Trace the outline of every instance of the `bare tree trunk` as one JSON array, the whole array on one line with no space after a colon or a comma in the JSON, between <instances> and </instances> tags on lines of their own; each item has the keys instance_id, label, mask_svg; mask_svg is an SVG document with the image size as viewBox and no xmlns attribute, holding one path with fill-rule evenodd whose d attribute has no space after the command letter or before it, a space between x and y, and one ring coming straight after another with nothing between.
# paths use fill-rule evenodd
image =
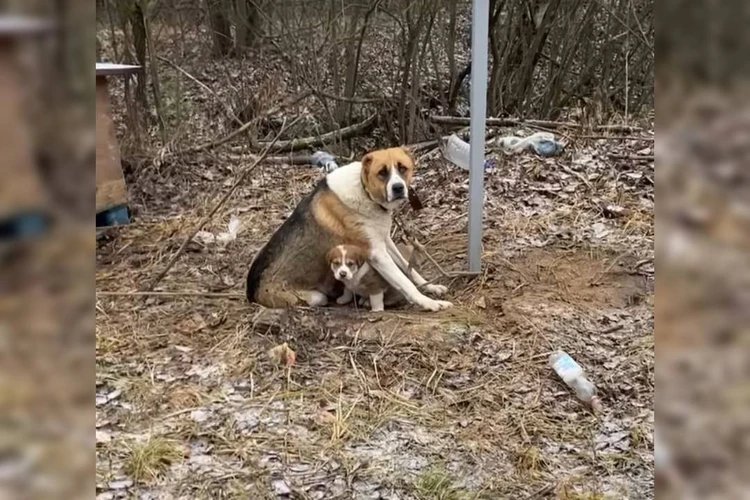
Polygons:
<instances>
[{"instance_id":1,"label":"bare tree trunk","mask_svg":"<svg viewBox=\"0 0 750 500\"><path fill-rule=\"evenodd\" d=\"M356 92L357 81L359 66L363 44L368 26L369 20L376 9L382 0L374 0L364 17L359 37L355 56L352 62L352 67L347 69L347 73L346 92L345 96L350 99L354 97ZM353 105L350 101L347 112L347 122L352 122Z\"/></svg>"},{"instance_id":2,"label":"bare tree trunk","mask_svg":"<svg viewBox=\"0 0 750 500\"><path fill-rule=\"evenodd\" d=\"M135 93L136 100L146 116L148 112L147 85L147 63L146 54L147 48L146 29L143 11L140 2L136 0L131 7L129 20L131 27L136 59L137 64L141 66L142 70L136 74L136 80L137 83Z\"/></svg>"},{"instance_id":3,"label":"bare tree trunk","mask_svg":"<svg viewBox=\"0 0 750 500\"><path fill-rule=\"evenodd\" d=\"M329 61L332 89L334 95L340 95L341 89L341 79L339 59L340 53L338 34L338 22L336 19L336 8L337 4L336 0L331 0L328 21L331 32L331 43ZM334 116L337 116L337 110L334 110ZM339 120L334 117L335 122Z\"/></svg>"},{"instance_id":4,"label":"bare tree trunk","mask_svg":"<svg viewBox=\"0 0 750 500\"><path fill-rule=\"evenodd\" d=\"M455 56L456 46L456 33L457 11L457 2L453 0L447 0L449 12L449 19L448 34L446 38L446 50L448 62L449 80L448 93L445 97L448 104L448 111L451 115L455 110L455 99L452 99L452 92L458 76L457 72Z\"/></svg>"},{"instance_id":5,"label":"bare tree trunk","mask_svg":"<svg viewBox=\"0 0 750 500\"><path fill-rule=\"evenodd\" d=\"M235 5L235 50L237 54L241 53L248 47L248 35L249 29L247 21L248 19L248 7L247 0L236 0Z\"/></svg>"},{"instance_id":6,"label":"bare tree trunk","mask_svg":"<svg viewBox=\"0 0 750 500\"><path fill-rule=\"evenodd\" d=\"M213 55L218 58L225 57L231 53L232 45L231 30L231 26L224 10L222 0L205 0L205 6L213 43Z\"/></svg>"},{"instance_id":7,"label":"bare tree trunk","mask_svg":"<svg viewBox=\"0 0 750 500\"><path fill-rule=\"evenodd\" d=\"M519 79L516 87L514 100L511 109L518 111L524 108L524 103L530 93L530 89L534 72L540 58L542 49L549 34L551 26L556 16L561 0L549 0L536 11L533 20L536 32L531 45L525 55L523 63L519 71Z\"/></svg>"},{"instance_id":8,"label":"bare tree trunk","mask_svg":"<svg viewBox=\"0 0 750 500\"><path fill-rule=\"evenodd\" d=\"M256 0L236 0L235 21L235 46L236 52L240 53L252 46L256 38L260 23L260 17L259 6Z\"/></svg>"},{"instance_id":9,"label":"bare tree trunk","mask_svg":"<svg viewBox=\"0 0 750 500\"><path fill-rule=\"evenodd\" d=\"M143 16L143 7L140 2L147 2L147 0L138 0L144 28L146 47L149 58L149 65L151 81L158 126L162 135L162 139L166 144L166 124L164 120L164 112L161 99L161 93L156 61L151 33L150 25L147 17Z\"/></svg>"}]
</instances>

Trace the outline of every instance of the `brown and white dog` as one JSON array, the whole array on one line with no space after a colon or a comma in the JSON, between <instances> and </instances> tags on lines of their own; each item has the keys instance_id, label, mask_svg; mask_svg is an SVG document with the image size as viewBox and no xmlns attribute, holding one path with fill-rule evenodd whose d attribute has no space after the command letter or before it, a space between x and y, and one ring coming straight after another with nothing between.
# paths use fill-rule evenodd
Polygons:
<instances>
[{"instance_id":1,"label":"brown and white dog","mask_svg":"<svg viewBox=\"0 0 750 500\"><path fill-rule=\"evenodd\" d=\"M368 299L371 310L375 312L384 311L385 305L393 305L399 302L400 295L367 263L368 255L367 249L353 245L340 245L331 249L328 255L328 261L334 278L343 283L345 288L342 295L335 301L341 305L351 302L355 295L363 299ZM413 249L410 245L398 245L398 249L407 261L411 260Z\"/></svg>"},{"instance_id":2,"label":"brown and white dog","mask_svg":"<svg viewBox=\"0 0 750 500\"><path fill-rule=\"evenodd\" d=\"M345 165L330 173L318 183L315 189L300 202L294 211L259 252L251 263L247 278L246 294L249 300L271 308L286 307L301 304L316 306L328 304L328 296L334 296L334 283L326 257L331 248L341 245L353 245L366 249L369 263L385 281L409 301L426 310L436 311L452 307L451 303L430 298L421 293L417 287L421 287L428 293L439 296L447 291L446 286L429 284L416 270L412 269L391 238L392 215L394 210L407 200L414 172L414 161L404 148L392 148L369 153L361 161Z\"/></svg>"}]
</instances>

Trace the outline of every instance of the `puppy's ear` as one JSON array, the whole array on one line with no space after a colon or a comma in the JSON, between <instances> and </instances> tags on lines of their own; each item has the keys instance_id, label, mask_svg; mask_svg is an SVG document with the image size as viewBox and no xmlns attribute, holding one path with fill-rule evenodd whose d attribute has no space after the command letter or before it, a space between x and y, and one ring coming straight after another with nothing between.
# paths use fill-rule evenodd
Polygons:
<instances>
[{"instance_id":1,"label":"puppy's ear","mask_svg":"<svg viewBox=\"0 0 750 500\"><path fill-rule=\"evenodd\" d=\"M336 255L337 251L337 247L332 247L329 251L326 256L326 259L329 264L333 261Z\"/></svg>"}]
</instances>

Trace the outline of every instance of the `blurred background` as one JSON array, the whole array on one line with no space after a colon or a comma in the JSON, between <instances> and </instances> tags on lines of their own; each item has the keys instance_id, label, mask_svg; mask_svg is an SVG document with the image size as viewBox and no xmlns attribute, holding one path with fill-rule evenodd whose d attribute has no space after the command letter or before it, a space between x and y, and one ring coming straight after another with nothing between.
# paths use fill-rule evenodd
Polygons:
<instances>
[{"instance_id":1,"label":"blurred background","mask_svg":"<svg viewBox=\"0 0 750 500\"><path fill-rule=\"evenodd\" d=\"M0 498L91 498L94 492L93 467L94 324L93 319L95 245L93 227L95 172L94 110L95 6L92 1L1 0L0 9Z\"/></svg>"},{"instance_id":2,"label":"blurred background","mask_svg":"<svg viewBox=\"0 0 750 500\"><path fill-rule=\"evenodd\" d=\"M174 39L153 34L156 43L180 44L180 37L190 37L206 6L197 2L94 2L90 0L0 0L0 13L32 15L51 22L51 28L31 37L12 32L0 44L19 56L20 103L28 128L33 174L5 160L0 166L0 205L4 209L25 200L28 210L49 223L48 230L34 238L0 241L0 498L84 498L93 494L93 399L94 361L93 302L94 231L91 225L94 208L95 165L93 64L98 55L117 56L117 62L170 65L167 61L149 60L146 42L148 15L176 15L184 27ZM661 0L656 5L659 20L656 45L657 171L658 274L656 307L657 385L657 495L661 498L740 498L748 488L750 450L747 376L750 369L746 346L750 325L750 117L747 91L750 7L743 1ZM520 98L529 89L523 71L498 57L497 67L490 68L490 113L527 113L555 118L555 110L568 103L570 86L600 84L602 64L611 64L609 79L619 79L618 56L594 47L583 53L572 40L586 35L571 28L570 32L548 33L571 58L590 58L592 75L565 75L551 82L559 87L531 104ZM137 99L158 99L160 93L148 95L145 72L127 92L132 113L161 146L190 134L190 125L167 90L165 102L154 105L154 116L138 117ZM402 85L392 108L399 130L384 133L418 140L424 121L407 104L419 71L382 75ZM219 9L208 16L215 36L204 41L220 56L248 43L253 34L232 31L232 21ZM461 82L466 76L466 61L451 60L443 107L460 106ZM632 0L562 1L570 9L602 4L608 9L648 8L650 3ZM313 39L271 32L262 35L303 55ZM103 31L121 29L135 37L132 47L115 47L105 35L95 41L97 17ZM649 45L643 44L633 78L651 79ZM316 81L323 70L316 60L296 66L296 77ZM351 115L351 102L332 103L325 119L336 122ZM337 66L339 93L353 87L358 77ZM233 102L232 113L261 113L263 102ZM427 14L401 20L418 33L428 28ZM342 27L355 40L369 11L364 8L360 21ZM628 106L639 107L650 95L629 95ZM431 51L432 47L407 40L403 43L413 51ZM595 107L586 107L589 113L607 113L605 98ZM352 60L358 56L355 43L342 46ZM513 38L513 22L497 32ZM466 20L446 15L446 27ZM304 14L294 21L314 23L316 18ZM282 4L272 14L279 20L286 15ZM634 24L625 31L638 38L640 29ZM412 57L409 52L396 51L394 57ZM326 10L309 7L323 17ZM11 145L0 142L7 155ZM520 51L527 41L517 38Z\"/></svg>"},{"instance_id":3,"label":"blurred background","mask_svg":"<svg viewBox=\"0 0 750 500\"><path fill-rule=\"evenodd\" d=\"M747 347L750 330L750 111L748 99L748 54L750 38L745 27L750 19L750 10L746 2L725 2L666 0L658 2L659 29L657 33L657 112L658 138L656 150L658 205L656 216L658 277L656 292L656 446L657 493L660 498L744 498L750 486L748 471L749 438L748 383L750 364Z\"/></svg>"}]
</instances>

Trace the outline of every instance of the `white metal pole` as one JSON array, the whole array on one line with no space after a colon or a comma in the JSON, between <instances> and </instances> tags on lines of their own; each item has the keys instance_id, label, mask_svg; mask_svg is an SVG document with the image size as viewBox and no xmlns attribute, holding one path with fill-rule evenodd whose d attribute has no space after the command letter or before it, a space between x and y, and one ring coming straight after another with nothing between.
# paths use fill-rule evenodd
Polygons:
<instances>
[{"instance_id":1,"label":"white metal pole","mask_svg":"<svg viewBox=\"0 0 750 500\"><path fill-rule=\"evenodd\" d=\"M469 238L469 271L474 272L479 272L481 267L481 246L483 214L484 186L485 137L488 57L488 40L489 6L490 0L473 0L472 13L472 32L470 106L470 177L468 226Z\"/></svg>"}]
</instances>

